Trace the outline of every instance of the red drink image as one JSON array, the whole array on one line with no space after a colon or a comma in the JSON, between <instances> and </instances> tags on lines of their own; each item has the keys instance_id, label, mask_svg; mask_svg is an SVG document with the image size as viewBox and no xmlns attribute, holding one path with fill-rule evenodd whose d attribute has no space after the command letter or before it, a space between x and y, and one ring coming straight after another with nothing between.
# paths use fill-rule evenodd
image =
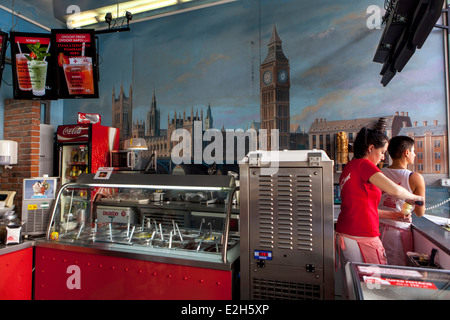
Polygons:
<instances>
[{"instance_id":1,"label":"red drink image","mask_svg":"<svg viewBox=\"0 0 450 320\"><path fill-rule=\"evenodd\" d=\"M28 64L27 65L28 60L25 56L25 54L16 54L16 70L19 89L23 91L29 91L32 89L32 85L31 80L29 73Z\"/></svg>"},{"instance_id":2,"label":"red drink image","mask_svg":"<svg viewBox=\"0 0 450 320\"><path fill-rule=\"evenodd\" d=\"M93 70L92 65L92 57L74 57L69 59L69 64L65 64L63 65L67 86L69 93L74 95L81 94L86 95L90 94L94 94Z\"/></svg>"}]
</instances>

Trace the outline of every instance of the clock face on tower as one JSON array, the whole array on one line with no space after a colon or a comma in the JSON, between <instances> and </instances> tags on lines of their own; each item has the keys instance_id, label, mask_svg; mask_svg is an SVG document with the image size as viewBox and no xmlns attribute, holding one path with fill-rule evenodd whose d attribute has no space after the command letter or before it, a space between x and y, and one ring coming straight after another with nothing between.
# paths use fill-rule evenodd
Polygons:
<instances>
[{"instance_id":1,"label":"clock face on tower","mask_svg":"<svg viewBox=\"0 0 450 320\"><path fill-rule=\"evenodd\" d=\"M279 83L283 84L287 82L288 78L288 74L286 70L282 69L278 71L277 79Z\"/></svg>"},{"instance_id":2,"label":"clock face on tower","mask_svg":"<svg viewBox=\"0 0 450 320\"><path fill-rule=\"evenodd\" d=\"M272 73L269 71L265 71L263 75L263 82L265 85L269 85L272 81Z\"/></svg>"}]
</instances>

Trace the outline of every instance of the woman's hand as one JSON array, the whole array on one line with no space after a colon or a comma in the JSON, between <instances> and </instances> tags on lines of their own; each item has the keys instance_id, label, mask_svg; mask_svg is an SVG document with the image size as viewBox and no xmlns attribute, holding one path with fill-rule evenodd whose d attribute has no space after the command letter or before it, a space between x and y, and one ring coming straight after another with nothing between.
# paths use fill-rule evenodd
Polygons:
<instances>
[{"instance_id":1,"label":"woman's hand","mask_svg":"<svg viewBox=\"0 0 450 320\"><path fill-rule=\"evenodd\" d=\"M400 211L396 211L391 213L391 219L397 221L406 222L410 222L412 221L411 214L412 213L410 213L406 215L400 212Z\"/></svg>"}]
</instances>

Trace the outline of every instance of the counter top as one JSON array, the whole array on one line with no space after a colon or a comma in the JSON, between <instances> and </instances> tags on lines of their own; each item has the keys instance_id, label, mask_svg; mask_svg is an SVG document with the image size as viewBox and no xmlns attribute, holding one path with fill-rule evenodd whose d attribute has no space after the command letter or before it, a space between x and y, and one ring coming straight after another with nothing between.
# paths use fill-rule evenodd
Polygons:
<instances>
[{"instance_id":1,"label":"counter top","mask_svg":"<svg viewBox=\"0 0 450 320\"><path fill-rule=\"evenodd\" d=\"M0 256L36 246L72 251L106 255L143 260L159 262L168 262L193 266L209 267L214 269L223 270L230 270L237 259L239 254L239 244L230 250L228 256L231 262L225 263L222 262L219 255L216 259L204 259L204 260L193 255L185 254L187 255L174 256L160 251L154 252L119 246L113 246L106 244L100 244L85 246L77 244L59 243L51 241L48 241L44 238L39 238L32 240L26 240L19 244L6 245L2 244L0 246Z\"/></svg>"},{"instance_id":2,"label":"counter top","mask_svg":"<svg viewBox=\"0 0 450 320\"><path fill-rule=\"evenodd\" d=\"M434 244L444 251L446 254L450 255L450 241L449 232L445 230L439 225L435 223L424 217L418 217L413 215L412 225L414 229L428 239Z\"/></svg>"},{"instance_id":3,"label":"counter top","mask_svg":"<svg viewBox=\"0 0 450 320\"><path fill-rule=\"evenodd\" d=\"M133 259L147 261L168 263L188 266L208 268L227 271L232 269L235 262L239 257L240 248L239 243L227 251L227 261L225 264L221 259L221 255L205 255L193 254L189 252L184 253L179 251L175 254L169 250L151 250L144 248L135 246L96 242L83 244L84 243L73 243L53 241L43 239L35 240L34 246L39 247L50 248L83 253L87 253Z\"/></svg>"},{"instance_id":4,"label":"counter top","mask_svg":"<svg viewBox=\"0 0 450 320\"><path fill-rule=\"evenodd\" d=\"M0 255L3 255L15 252L21 250L29 248L34 246L34 241L26 240L19 244L12 244L8 245L2 244L0 246Z\"/></svg>"}]
</instances>

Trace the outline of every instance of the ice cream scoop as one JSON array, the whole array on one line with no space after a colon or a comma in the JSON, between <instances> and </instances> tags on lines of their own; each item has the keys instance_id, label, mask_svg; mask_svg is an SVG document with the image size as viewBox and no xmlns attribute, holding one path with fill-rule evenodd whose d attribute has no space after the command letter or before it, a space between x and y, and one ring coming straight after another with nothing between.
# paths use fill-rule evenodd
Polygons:
<instances>
[{"instance_id":1,"label":"ice cream scoop","mask_svg":"<svg viewBox=\"0 0 450 320\"><path fill-rule=\"evenodd\" d=\"M404 215L409 215L413 211L414 207L415 206L407 202L405 202L402 207L401 213Z\"/></svg>"}]
</instances>

